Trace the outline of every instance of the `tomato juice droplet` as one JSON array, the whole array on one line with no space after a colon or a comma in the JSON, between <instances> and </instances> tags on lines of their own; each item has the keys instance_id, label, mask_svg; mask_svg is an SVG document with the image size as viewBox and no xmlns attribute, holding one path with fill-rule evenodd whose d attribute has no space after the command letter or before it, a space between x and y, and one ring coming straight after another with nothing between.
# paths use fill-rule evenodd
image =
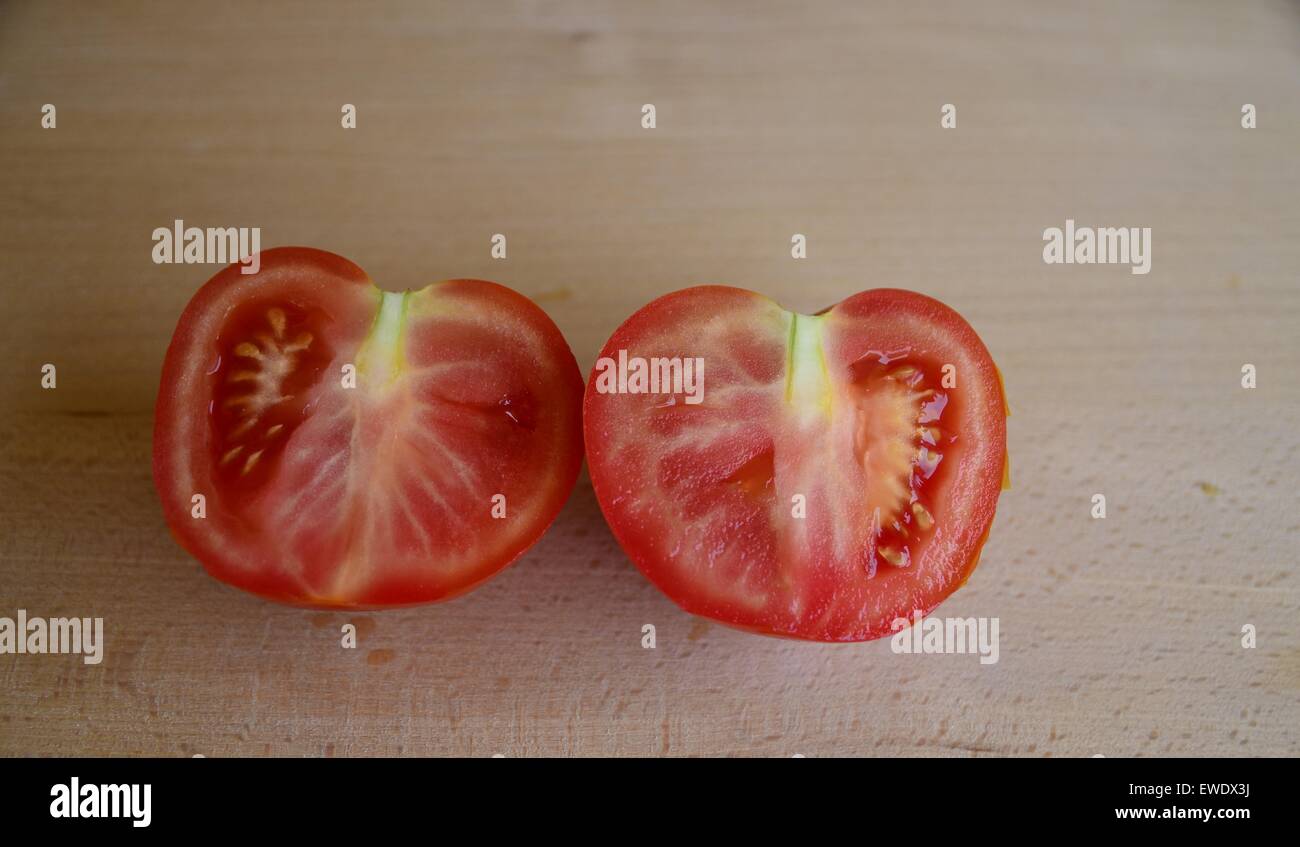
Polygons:
<instances>
[{"instance_id":1,"label":"tomato juice droplet","mask_svg":"<svg viewBox=\"0 0 1300 847\"><path fill-rule=\"evenodd\" d=\"M532 432L536 427L537 421L537 412L535 399L529 391L523 391L503 396L498 402L498 406L512 423Z\"/></svg>"}]
</instances>

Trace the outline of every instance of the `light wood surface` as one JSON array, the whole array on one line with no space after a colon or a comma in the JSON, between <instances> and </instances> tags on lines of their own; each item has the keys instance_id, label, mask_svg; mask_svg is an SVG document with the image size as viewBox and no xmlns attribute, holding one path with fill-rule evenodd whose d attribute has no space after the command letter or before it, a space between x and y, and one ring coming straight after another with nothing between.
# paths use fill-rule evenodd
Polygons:
<instances>
[{"instance_id":1,"label":"light wood surface","mask_svg":"<svg viewBox=\"0 0 1300 847\"><path fill-rule=\"evenodd\" d=\"M0 656L0 755L310 755L1292 755L1300 754L1300 494L1300 10L1288 3L588 4L513 4L3 5L0 16L0 614L103 616L108 634L104 663L87 667L75 656ZM357 616L279 608L213 582L168 536L149 474L152 409L164 349L183 305L214 268L152 264L150 232L178 217L195 226L261 226L265 245L306 244L346 255L391 289L462 275L495 279L534 297L557 322L586 370L609 332L647 300L693 283L723 282L759 290L807 313L868 287L901 286L933 294L963 312L988 344L1006 379L1014 488L1004 495L980 568L941 613L1000 618L1000 658L893 655L887 641L834 647L754 637L686 616L637 573L605 528L585 474L553 529L521 562L469 596L438 606ZM1117 266L1045 266L1041 231L1069 219L1096 226L1151 226L1154 269L1144 277ZM361 647L341 650L339 626L357 620ZM489 238L508 234L509 259L491 260ZM58 389L40 389L40 366L57 363ZM41 104L57 105L58 129L40 129ZM341 104L357 105L358 129L340 129ZM808 236L808 259L790 258L791 234ZM1258 129L1240 128L1242 103L1257 105ZM958 128L939 128L942 104L958 106ZM657 105L657 129L640 128L642 103ZM1239 386L1243 363L1258 367L1257 389ZM1091 519L1093 494L1107 495L1109 517ZM644 623L657 626L658 649L640 648ZM1257 627L1258 647L1241 647L1243 625Z\"/></svg>"}]
</instances>

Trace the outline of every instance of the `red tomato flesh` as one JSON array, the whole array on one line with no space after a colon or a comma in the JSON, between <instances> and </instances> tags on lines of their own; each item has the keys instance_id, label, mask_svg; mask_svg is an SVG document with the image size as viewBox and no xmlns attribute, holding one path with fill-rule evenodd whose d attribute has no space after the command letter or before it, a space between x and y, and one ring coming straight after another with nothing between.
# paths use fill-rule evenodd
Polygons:
<instances>
[{"instance_id":1,"label":"red tomato flesh","mask_svg":"<svg viewBox=\"0 0 1300 847\"><path fill-rule=\"evenodd\" d=\"M709 286L683 290L650 303L618 328L602 350L601 359L703 359L703 402L687 403L681 394L618 393L593 370L584 399L584 425L589 469L600 506L624 550L649 579L687 611L760 633L827 641L862 641L889 634L896 619L929 612L971 575L992 522L1006 467L1005 404L1000 377L984 344L959 314L935 300L907 291L884 289L862 292L817 315L795 315L762 295L736 288Z\"/></svg>"},{"instance_id":2,"label":"red tomato flesh","mask_svg":"<svg viewBox=\"0 0 1300 847\"><path fill-rule=\"evenodd\" d=\"M154 475L168 524L180 542L217 578L270 599L315 607L369 608L437 601L462 593L505 567L544 534L571 491L582 460L580 417L582 382L575 360L555 324L529 299L491 282L455 279L405 293L381 292L358 267L336 255L299 247L263 252L259 273L244 276L235 265L220 272L197 292L180 319L166 357L155 416Z\"/></svg>"}]
</instances>

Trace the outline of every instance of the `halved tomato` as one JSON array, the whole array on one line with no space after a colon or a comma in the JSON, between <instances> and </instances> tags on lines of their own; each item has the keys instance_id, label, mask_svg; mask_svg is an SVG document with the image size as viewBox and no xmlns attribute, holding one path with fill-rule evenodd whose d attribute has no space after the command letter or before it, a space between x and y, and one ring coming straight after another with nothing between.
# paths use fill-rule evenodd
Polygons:
<instances>
[{"instance_id":1,"label":"halved tomato","mask_svg":"<svg viewBox=\"0 0 1300 847\"><path fill-rule=\"evenodd\" d=\"M759 293L709 285L672 293L640 309L610 337L588 382L583 409L588 463L597 498L614 533L633 562L666 594L689 612L762 633L826 641L861 641L889 634L896 619L930 611L971 575L992 521L1006 466L1005 405L1000 378L987 349L964 319L934 299L908 291L884 289L862 292L817 315L793 314ZM691 397L689 379L692 365L703 373L702 391Z\"/></svg>"},{"instance_id":2,"label":"halved tomato","mask_svg":"<svg viewBox=\"0 0 1300 847\"><path fill-rule=\"evenodd\" d=\"M536 304L507 288L485 281L453 280L402 293L380 291L360 268L339 256L303 247L264 251L258 274L245 275L231 265L198 290L181 317L166 357L155 415L153 470L167 522L178 539L218 579L279 602L322 607L380 607L442 600L463 592L507 566L542 535L569 496L581 463L581 373L558 328Z\"/></svg>"}]
</instances>

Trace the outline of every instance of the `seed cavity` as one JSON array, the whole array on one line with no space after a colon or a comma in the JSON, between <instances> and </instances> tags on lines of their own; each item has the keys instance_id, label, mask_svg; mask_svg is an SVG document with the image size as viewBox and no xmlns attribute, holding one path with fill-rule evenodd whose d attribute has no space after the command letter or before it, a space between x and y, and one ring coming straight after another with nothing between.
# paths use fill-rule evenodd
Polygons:
<instances>
[{"instance_id":1,"label":"seed cavity","mask_svg":"<svg viewBox=\"0 0 1300 847\"><path fill-rule=\"evenodd\" d=\"M256 486L296 426L307 414L303 398L332 357L328 344L305 328L313 318L313 310L293 304L271 305L264 303L240 307L227 321L221 332L233 335L225 357L227 364L218 371L212 400L217 438L214 448L214 465L222 470L225 481L242 480L240 486Z\"/></svg>"},{"instance_id":2,"label":"seed cavity","mask_svg":"<svg viewBox=\"0 0 1300 847\"><path fill-rule=\"evenodd\" d=\"M888 376L897 381L913 387L917 385L923 378L923 374L916 368L910 365L904 365L889 372Z\"/></svg>"},{"instance_id":3,"label":"seed cavity","mask_svg":"<svg viewBox=\"0 0 1300 847\"><path fill-rule=\"evenodd\" d=\"M237 439L248 433L257 423L256 417L250 415L242 418L235 428L230 433L228 437L232 440Z\"/></svg>"},{"instance_id":4,"label":"seed cavity","mask_svg":"<svg viewBox=\"0 0 1300 847\"><path fill-rule=\"evenodd\" d=\"M918 449L916 464L924 479L928 479L933 475L942 459L942 454L931 451L924 447Z\"/></svg>"},{"instance_id":5,"label":"seed cavity","mask_svg":"<svg viewBox=\"0 0 1300 847\"><path fill-rule=\"evenodd\" d=\"M285 312L276 306L267 311L267 317L277 339L284 337L287 321Z\"/></svg>"},{"instance_id":6,"label":"seed cavity","mask_svg":"<svg viewBox=\"0 0 1300 847\"><path fill-rule=\"evenodd\" d=\"M284 352L291 353L302 351L308 349L313 341L313 337L311 333L305 332L299 335L296 339L283 348Z\"/></svg>"},{"instance_id":7,"label":"seed cavity","mask_svg":"<svg viewBox=\"0 0 1300 847\"><path fill-rule=\"evenodd\" d=\"M907 547L900 548L882 545L877 548L878 555L893 567L904 567L910 564L910 553Z\"/></svg>"},{"instance_id":8,"label":"seed cavity","mask_svg":"<svg viewBox=\"0 0 1300 847\"><path fill-rule=\"evenodd\" d=\"M854 431L854 446L868 485L867 508L875 511L868 557L868 576L874 576L877 561L900 569L911 565L911 546L925 541L926 534L934 529L936 521L919 497L924 484L936 474L944 457L940 447L946 441L940 420L949 400L948 393L929 386L925 364L900 361L911 351L894 351L888 354L868 353L850 366L851 377L860 392L857 396L859 420Z\"/></svg>"},{"instance_id":9,"label":"seed cavity","mask_svg":"<svg viewBox=\"0 0 1300 847\"><path fill-rule=\"evenodd\" d=\"M932 423L938 421L946 406L947 402L947 395L943 394L936 394L932 391L927 393L931 397L922 407L921 413L918 422L922 424Z\"/></svg>"},{"instance_id":10,"label":"seed cavity","mask_svg":"<svg viewBox=\"0 0 1300 847\"><path fill-rule=\"evenodd\" d=\"M256 466L263 452L262 450L259 450L251 454L250 454L244 464L241 475L246 475Z\"/></svg>"}]
</instances>

